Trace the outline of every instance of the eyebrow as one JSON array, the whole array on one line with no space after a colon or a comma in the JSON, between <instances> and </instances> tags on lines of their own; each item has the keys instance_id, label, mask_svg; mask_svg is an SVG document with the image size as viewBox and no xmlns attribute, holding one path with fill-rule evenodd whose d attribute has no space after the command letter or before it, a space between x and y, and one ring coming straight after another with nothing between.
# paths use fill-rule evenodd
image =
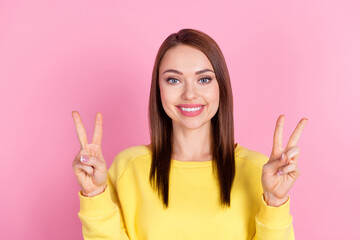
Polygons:
<instances>
[{"instance_id":1,"label":"eyebrow","mask_svg":"<svg viewBox=\"0 0 360 240\"><path fill-rule=\"evenodd\" d=\"M183 75L183 73L177 70L171 69L169 69L165 71L164 70L163 74L167 72L171 72L176 73L180 75ZM195 72L195 76L196 75L209 71L213 72L212 70L208 69L205 69Z\"/></svg>"}]
</instances>

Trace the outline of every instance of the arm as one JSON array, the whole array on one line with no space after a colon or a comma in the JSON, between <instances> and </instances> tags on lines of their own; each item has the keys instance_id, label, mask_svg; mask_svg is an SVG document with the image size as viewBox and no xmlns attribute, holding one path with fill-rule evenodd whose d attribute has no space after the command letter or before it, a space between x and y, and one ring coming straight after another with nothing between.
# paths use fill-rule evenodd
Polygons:
<instances>
[{"instance_id":1,"label":"arm","mask_svg":"<svg viewBox=\"0 0 360 240\"><path fill-rule=\"evenodd\" d=\"M298 141L303 128L307 122L307 118L303 118L298 124L291 136L285 149L282 148L282 136L284 120L284 116L280 115L277 121L274 134L272 151L269 159L267 163L263 165L261 178L263 190L263 195L259 212L255 217L256 223L256 232L253 238L255 240L265 239L269 240L273 239L280 240L294 240L294 233L292 223L292 217L289 213L290 203L290 198L286 195L300 174L297 165L297 160L299 153L299 149L296 145Z\"/></svg>"},{"instance_id":2,"label":"arm","mask_svg":"<svg viewBox=\"0 0 360 240\"><path fill-rule=\"evenodd\" d=\"M86 197L81 194L81 191L78 193L80 201L80 210L78 215L82 223L82 229L84 240L104 239L108 239L129 240L126 230L122 215L120 210L119 203L117 196L116 191L108 175L107 186L104 192L100 194L93 197Z\"/></svg>"},{"instance_id":3,"label":"arm","mask_svg":"<svg viewBox=\"0 0 360 240\"><path fill-rule=\"evenodd\" d=\"M259 213L255 216L256 226L256 230L255 234L251 240L295 240L292 221L292 217L289 213L290 205L290 196L288 199L283 205L276 207L268 206L265 201L263 195L262 198Z\"/></svg>"},{"instance_id":4,"label":"arm","mask_svg":"<svg viewBox=\"0 0 360 240\"><path fill-rule=\"evenodd\" d=\"M81 147L72 164L75 175L79 183L81 190L78 194L80 201L80 210L78 215L82 223L83 236L85 240L96 239L108 239L129 240L126 230L117 194L111 180L109 171L106 166L106 162L102 154L101 146L103 118L101 113L97 113L95 119L95 127L92 142L88 143L86 132L79 114L77 111L73 111L72 114L76 128Z\"/></svg>"}]
</instances>

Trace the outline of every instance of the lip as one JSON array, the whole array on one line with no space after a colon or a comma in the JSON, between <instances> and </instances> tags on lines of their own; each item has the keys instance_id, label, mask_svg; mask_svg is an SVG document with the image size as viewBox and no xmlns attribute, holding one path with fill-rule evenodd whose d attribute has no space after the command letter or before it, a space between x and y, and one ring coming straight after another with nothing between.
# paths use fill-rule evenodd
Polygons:
<instances>
[{"instance_id":1,"label":"lip","mask_svg":"<svg viewBox=\"0 0 360 240\"><path fill-rule=\"evenodd\" d=\"M182 115L186 116L187 117L193 117L199 115L204 110L205 106L206 105L198 104L179 104L181 105L177 105L177 107ZM186 108L193 108L200 107L202 108L196 111L189 112L185 111L182 110L181 107Z\"/></svg>"},{"instance_id":2,"label":"lip","mask_svg":"<svg viewBox=\"0 0 360 240\"><path fill-rule=\"evenodd\" d=\"M192 108L201 107L205 105L199 104L179 104L181 105L177 105L177 107Z\"/></svg>"}]
</instances>

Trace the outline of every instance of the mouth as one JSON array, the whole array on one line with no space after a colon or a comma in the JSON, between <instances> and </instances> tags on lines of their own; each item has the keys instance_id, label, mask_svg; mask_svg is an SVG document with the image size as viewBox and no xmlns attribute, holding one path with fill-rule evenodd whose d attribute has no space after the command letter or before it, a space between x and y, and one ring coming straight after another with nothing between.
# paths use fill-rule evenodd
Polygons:
<instances>
[{"instance_id":1,"label":"mouth","mask_svg":"<svg viewBox=\"0 0 360 240\"><path fill-rule=\"evenodd\" d=\"M200 110L206 105L198 104L183 104L175 106L177 107L183 111L186 112L195 112Z\"/></svg>"}]
</instances>

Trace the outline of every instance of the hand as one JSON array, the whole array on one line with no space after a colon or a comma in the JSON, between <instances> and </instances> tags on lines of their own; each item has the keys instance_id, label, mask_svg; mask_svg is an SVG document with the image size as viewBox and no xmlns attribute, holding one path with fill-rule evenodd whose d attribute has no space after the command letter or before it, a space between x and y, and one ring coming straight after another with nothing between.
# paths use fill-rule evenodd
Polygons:
<instances>
[{"instance_id":1,"label":"hand","mask_svg":"<svg viewBox=\"0 0 360 240\"><path fill-rule=\"evenodd\" d=\"M300 149L296 145L300 137L302 131L308 120L307 118L302 118L296 127L291 136L285 149L282 148L282 137L284 121L284 115L280 115L277 121L273 139L273 148L268 162L263 166L261 179L264 193L264 199L267 205L277 207L285 203L288 199L287 193L290 189L300 174L297 164L297 160L299 155ZM283 153L283 159L281 157Z\"/></svg>"},{"instance_id":2,"label":"hand","mask_svg":"<svg viewBox=\"0 0 360 240\"><path fill-rule=\"evenodd\" d=\"M95 127L92 142L91 144L88 144L87 139L86 132L80 117L79 113L77 111L73 111L72 114L76 128L77 134L80 142L81 148L73 161L72 166L78 182L81 188L81 192L83 196L90 197L97 195L105 191L106 186L107 176L107 171L106 162L102 154L101 147L102 131L103 119L101 113L96 113Z\"/></svg>"}]
</instances>

